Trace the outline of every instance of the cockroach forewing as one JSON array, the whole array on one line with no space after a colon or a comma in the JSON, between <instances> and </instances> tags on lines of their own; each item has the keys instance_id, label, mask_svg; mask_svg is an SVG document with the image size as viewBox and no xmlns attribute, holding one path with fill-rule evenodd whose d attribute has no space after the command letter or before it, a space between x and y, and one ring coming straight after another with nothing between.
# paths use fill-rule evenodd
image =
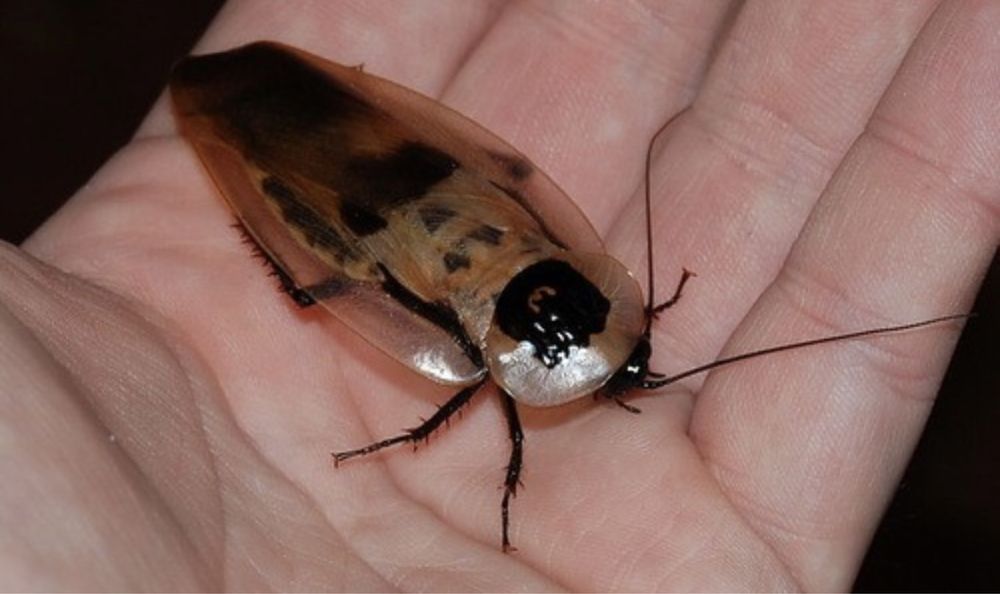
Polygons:
<instances>
[{"instance_id":1,"label":"cockroach forewing","mask_svg":"<svg viewBox=\"0 0 1000 594\"><path fill-rule=\"evenodd\" d=\"M487 188L528 212L554 244L586 251L603 251L600 240L587 220L558 187L514 149L472 121L430 99L385 80L273 43L257 43L229 52L187 59L178 65L170 81L179 127L194 147L237 216L272 261L292 282L372 343L410 367L443 384L468 384L483 375L482 362L472 360L452 329L421 316L386 290L386 274L405 275L406 270L387 270L369 239L386 226L385 219L399 205L422 199L435 190L455 193L450 203L460 203L462 194ZM456 179L476 179L476 184L455 183ZM463 176L451 175L460 168Z\"/></svg>"}]
</instances>

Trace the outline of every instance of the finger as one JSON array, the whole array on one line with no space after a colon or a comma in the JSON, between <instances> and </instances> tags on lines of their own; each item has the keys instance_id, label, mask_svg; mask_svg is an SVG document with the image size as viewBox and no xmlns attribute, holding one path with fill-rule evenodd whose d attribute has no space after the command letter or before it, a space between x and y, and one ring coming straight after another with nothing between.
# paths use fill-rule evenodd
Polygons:
<instances>
[{"instance_id":1,"label":"finger","mask_svg":"<svg viewBox=\"0 0 1000 594\"><path fill-rule=\"evenodd\" d=\"M811 217L780 276L727 348L731 352L786 340L919 319L966 309L996 247L1000 224L1000 111L995 97L1000 96L1000 6L989 1L942 4L922 33L864 133L852 150ZM918 437L955 341L958 326L950 325L897 336L794 352L714 374L700 398L691 430L702 452L732 501L811 590L847 588L881 512ZM776 375L791 364L796 372Z\"/></svg>"},{"instance_id":2,"label":"finger","mask_svg":"<svg viewBox=\"0 0 1000 594\"><path fill-rule=\"evenodd\" d=\"M687 287L685 298L660 323L669 330L669 343L654 344L654 351L668 351L671 357L653 357L657 370L679 370L710 361L762 290L772 281L813 205L851 143L859 134L910 45L933 8L934 2L871 2L861 1L827 3L748 3L737 18L692 107L669 132L652 174L658 295L668 296L683 267L699 274ZM645 245L641 234L642 211L638 197L614 239L623 242L630 266L644 266Z\"/></svg>"},{"instance_id":3,"label":"finger","mask_svg":"<svg viewBox=\"0 0 1000 594\"><path fill-rule=\"evenodd\" d=\"M642 156L648 137L664 119L689 100L700 80L716 36L723 26L730 4L727 0L670 2L601 3L551 2L543 0L511 3L468 59L445 96L446 101L510 142L556 180L603 234L611 218L639 182L642 171Z\"/></svg>"}]
</instances>

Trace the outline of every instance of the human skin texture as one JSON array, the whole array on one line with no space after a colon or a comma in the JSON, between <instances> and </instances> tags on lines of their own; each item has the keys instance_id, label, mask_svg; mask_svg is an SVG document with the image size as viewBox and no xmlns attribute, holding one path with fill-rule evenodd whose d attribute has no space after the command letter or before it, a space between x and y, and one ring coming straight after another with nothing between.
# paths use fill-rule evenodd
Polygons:
<instances>
[{"instance_id":1,"label":"human skin texture","mask_svg":"<svg viewBox=\"0 0 1000 594\"><path fill-rule=\"evenodd\" d=\"M18 590L760 590L847 589L923 427L962 324L951 323L881 338L824 345L734 365L630 400L642 415L588 399L553 409L520 408L526 436L524 487L512 505L513 554L501 553L498 510L508 446L501 404L488 389L425 448L389 450L333 468L330 455L412 427L450 393L395 363L319 308L296 309L230 226L233 219L189 146L177 135L167 99L159 101L132 141L20 248L0 245L0 474L0 588ZM643 157L652 132L686 107L656 148L651 175L657 294L667 297L684 267L698 272L679 303L659 317L653 333L653 369L668 374L726 355L797 340L967 311L1000 237L1000 3L983 1L705 2L262 2L247 0L224 7L195 52L219 51L259 39L274 39L387 78L442 100L517 146L566 190L606 239L608 251L643 278L645 241L642 201Z\"/></svg>"}]
</instances>

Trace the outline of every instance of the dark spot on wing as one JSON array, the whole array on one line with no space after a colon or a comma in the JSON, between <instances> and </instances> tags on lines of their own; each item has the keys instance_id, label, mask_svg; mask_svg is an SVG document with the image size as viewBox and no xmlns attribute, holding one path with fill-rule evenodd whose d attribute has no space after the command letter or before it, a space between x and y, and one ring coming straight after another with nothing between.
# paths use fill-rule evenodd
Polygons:
<instances>
[{"instance_id":1,"label":"dark spot on wing","mask_svg":"<svg viewBox=\"0 0 1000 594\"><path fill-rule=\"evenodd\" d=\"M461 268L467 269L471 267L471 262L468 256L459 253L451 252L446 252L443 258L443 262L447 271L453 273Z\"/></svg>"},{"instance_id":2,"label":"dark spot on wing","mask_svg":"<svg viewBox=\"0 0 1000 594\"><path fill-rule=\"evenodd\" d=\"M288 289L284 286L283 289L286 290L293 300L299 307L304 308L315 305L316 301L307 293L302 289Z\"/></svg>"},{"instance_id":3,"label":"dark spot on wing","mask_svg":"<svg viewBox=\"0 0 1000 594\"><path fill-rule=\"evenodd\" d=\"M488 224L484 224L474 230L467 235L469 239L474 240L494 246L499 245L500 241L504 234L504 231Z\"/></svg>"},{"instance_id":4,"label":"dark spot on wing","mask_svg":"<svg viewBox=\"0 0 1000 594\"><path fill-rule=\"evenodd\" d=\"M343 280L336 278L329 278L321 282L304 288L303 290L317 300L324 300L335 296L341 293L345 289L346 285Z\"/></svg>"},{"instance_id":5,"label":"dark spot on wing","mask_svg":"<svg viewBox=\"0 0 1000 594\"><path fill-rule=\"evenodd\" d=\"M283 209L286 205L290 205L299 201L294 191L278 178L273 176L268 176L263 179L261 183L261 188L264 193L275 199Z\"/></svg>"},{"instance_id":6,"label":"dark spot on wing","mask_svg":"<svg viewBox=\"0 0 1000 594\"><path fill-rule=\"evenodd\" d=\"M500 185L490 180L490 184L502 192L522 207L536 222L547 239L556 246L563 249L568 249L568 246L555 235L548 227L546 223L537 212L529 201L518 190Z\"/></svg>"},{"instance_id":7,"label":"dark spot on wing","mask_svg":"<svg viewBox=\"0 0 1000 594\"><path fill-rule=\"evenodd\" d=\"M320 130L338 121L363 119L375 115L375 108L321 71L288 51L267 43L256 43L227 52L185 58L171 73L171 88L181 114L198 113L206 115L223 131L242 144L242 148L259 162L286 163L306 154L315 154L319 147L328 148ZM329 157L345 156L346 147L342 147ZM319 162L303 164L306 169L321 166ZM290 155L289 147L301 147Z\"/></svg>"},{"instance_id":8,"label":"dark spot on wing","mask_svg":"<svg viewBox=\"0 0 1000 594\"><path fill-rule=\"evenodd\" d=\"M493 160L503 167L507 174L516 181L520 181L528 177L533 171L532 165L524 159L518 156L500 153L490 152L489 155Z\"/></svg>"},{"instance_id":9,"label":"dark spot on wing","mask_svg":"<svg viewBox=\"0 0 1000 594\"><path fill-rule=\"evenodd\" d=\"M280 209L282 218L292 227L300 231L310 245L323 249L336 256L340 260L356 258L354 251L344 240L337 231L330 227L324 219L300 200L291 188L275 176L268 176L262 182L262 189L265 194L273 199Z\"/></svg>"},{"instance_id":10,"label":"dark spot on wing","mask_svg":"<svg viewBox=\"0 0 1000 594\"><path fill-rule=\"evenodd\" d=\"M418 215L421 221L428 233L433 234L444 224L457 214L454 210L441 206L431 205L418 208Z\"/></svg>"},{"instance_id":11,"label":"dark spot on wing","mask_svg":"<svg viewBox=\"0 0 1000 594\"><path fill-rule=\"evenodd\" d=\"M404 142L392 152L385 155L352 157L344 169L351 174L348 178L341 180L342 194L345 200L359 204L393 205L422 197L431 186L448 177L458 167L458 163L447 154L432 147L416 142Z\"/></svg>"},{"instance_id":12,"label":"dark spot on wing","mask_svg":"<svg viewBox=\"0 0 1000 594\"><path fill-rule=\"evenodd\" d=\"M187 58L177 65L171 76L171 91L181 117L199 116L213 133L242 152L244 158L285 179L300 178L325 186L346 202L379 214L383 208L421 197L433 185L450 176L460 165L455 158L436 148L410 139L418 137L411 123L400 121L363 97L350 86L288 50L263 41L227 52Z\"/></svg>"},{"instance_id":13,"label":"dark spot on wing","mask_svg":"<svg viewBox=\"0 0 1000 594\"><path fill-rule=\"evenodd\" d=\"M478 368L482 368L484 364L481 351L475 345L462 325L454 309L444 304L427 302L421 299L400 282L384 266L378 265L383 277L382 286L386 293L412 312L438 326L450 334L466 355Z\"/></svg>"},{"instance_id":14,"label":"dark spot on wing","mask_svg":"<svg viewBox=\"0 0 1000 594\"><path fill-rule=\"evenodd\" d=\"M340 213L343 221L351 231L360 237L363 237L379 231L387 226L387 221L379 215L363 207L351 202L342 202L340 209Z\"/></svg>"},{"instance_id":15,"label":"dark spot on wing","mask_svg":"<svg viewBox=\"0 0 1000 594\"><path fill-rule=\"evenodd\" d=\"M310 295L297 285L290 275L269 256L265 255L268 261L272 266L271 274L279 279L281 290L289 295L292 299L299 307L303 308L314 305L315 301Z\"/></svg>"}]
</instances>

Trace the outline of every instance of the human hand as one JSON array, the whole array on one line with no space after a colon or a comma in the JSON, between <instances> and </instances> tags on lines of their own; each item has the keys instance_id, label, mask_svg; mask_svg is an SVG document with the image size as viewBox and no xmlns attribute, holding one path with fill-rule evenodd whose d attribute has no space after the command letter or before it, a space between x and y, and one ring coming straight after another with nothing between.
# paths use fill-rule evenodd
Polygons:
<instances>
[{"instance_id":1,"label":"human hand","mask_svg":"<svg viewBox=\"0 0 1000 594\"><path fill-rule=\"evenodd\" d=\"M418 452L388 451L332 470L329 453L399 432L450 394L390 361L321 311L295 309L241 244L223 204L161 102L133 142L23 247L67 276L10 249L2 251L4 430L9 439L4 496L10 587L137 589L755 589L847 587L922 426L952 348L957 326L799 351L725 369L694 382L632 399L644 414L632 415L587 400L557 409L521 410L526 432L525 488L512 506L514 555L499 552L499 487L508 449L500 404L487 392L477 397L462 419ZM221 50L256 39L276 39L437 96L518 146L561 184L607 237L609 251L638 272L643 270L642 159L649 136L668 116L693 101L662 144L652 173L658 293L666 297L683 265L699 272L680 304L661 316L654 339L654 369L670 373L724 354L845 331L965 310L996 246L1000 117L997 113L1000 10L993 4L923 2L745 6L729 24L726 4L576 5L561 12L549 4L438 4L279 6L242 2L224 10L198 52Z\"/></svg>"}]
</instances>

